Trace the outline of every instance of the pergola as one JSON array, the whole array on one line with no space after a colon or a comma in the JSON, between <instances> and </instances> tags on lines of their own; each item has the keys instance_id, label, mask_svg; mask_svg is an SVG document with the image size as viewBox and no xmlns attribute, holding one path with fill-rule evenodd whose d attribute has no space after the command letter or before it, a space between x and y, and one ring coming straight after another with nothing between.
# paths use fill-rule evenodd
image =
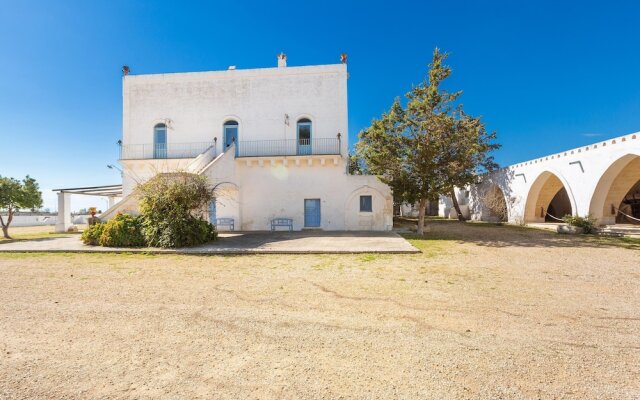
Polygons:
<instances>
[{"instance_id":1,"label":"pergola","mask_svg":"<svg viewBox=\"0 0 640 400\"><path fill-rule=\"evenodd\" d=\"M52 190L58 194L58 213L55 231L58 232L65 232L73 225L71 221L70 202L70 197L72 194L77 195L103 196L108 198L108 207L111 208L117 201L117 199L122 197L123 190L121 184L115 184L117 185L112 185L85 187L54 189Z\"/></svg>"}]
</instances>

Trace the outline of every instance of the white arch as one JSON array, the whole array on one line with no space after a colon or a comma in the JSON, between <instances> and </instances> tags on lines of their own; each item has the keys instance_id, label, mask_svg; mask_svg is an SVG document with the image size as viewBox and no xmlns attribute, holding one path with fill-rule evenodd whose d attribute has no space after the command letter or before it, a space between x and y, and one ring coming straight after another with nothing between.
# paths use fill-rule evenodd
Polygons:
<instances>
[{"instance_id":1,"label":"white arch","mask_svg":"<svg viewBox=\"0 0 640 400\"><path fill-rule=\"evenodd\" d=\"M640 158L640 152L633 151L626 154L613 161L600 177L591 196L589 207L589 213L601 224L611 224L615 223L615 217L617 212L611 209L611 204L618 208L626 194L640 178L640 168L636 169L632 168L628 170L630 163L637 163ZM628 171L631 175L624 182L619 179L622 173ZM614 185L621 187L613 193Z\"/></svg>"},{"instance_id":2,"label":"white arch","mask_svg":"<svg viewBox=\"0 0 640 400\"><path fill-rule=\"evenodd\" d=\"M577 211L576 203L573 191L568 182L559 172L553 169L546 169L539 174L529 188L525 204L524 215L525 222L544 222L544 216L540 216L539 209L537 208L541 192L549 182L549 179L557 179L566 191L571 205L572 212L574 215ZM549 203L557 192L556 190L549 199Z\"/></svg>"}]
</instances>

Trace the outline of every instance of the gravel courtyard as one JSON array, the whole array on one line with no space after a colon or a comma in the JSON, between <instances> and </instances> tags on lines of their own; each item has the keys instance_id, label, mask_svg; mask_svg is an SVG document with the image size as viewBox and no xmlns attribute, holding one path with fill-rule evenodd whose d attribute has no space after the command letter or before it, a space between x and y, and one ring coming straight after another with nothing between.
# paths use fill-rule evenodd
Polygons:
<instances>
[{"instance_id":1,"label":"gravel courtyard","mask_svg":"<svg viewBox=\"0 0 640 400\"><path fill-rule=\"evenodd\" d=\"M0 254L0 398L32 399L37 398L215 398L250 399L425 398L448 399L479 398L557 398L640 399L640 245L634 241L562 236L537 230L433 221L424 239L410 241L424 253L400 255L274 255L222 256L79 254Z\"/></svg>"}]
</instances>

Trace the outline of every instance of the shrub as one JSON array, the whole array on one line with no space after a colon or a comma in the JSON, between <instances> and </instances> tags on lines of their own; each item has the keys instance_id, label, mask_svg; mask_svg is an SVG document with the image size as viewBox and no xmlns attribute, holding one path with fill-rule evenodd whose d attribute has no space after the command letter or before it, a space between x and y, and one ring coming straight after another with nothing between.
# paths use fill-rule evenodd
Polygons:
<instances>
[{"instance_id":1,"label":"shrub","mask_svg":"<svg viewBox=\"0 0 640 400\"><path fill-rule=\"evenodd\" d=\"M142 222L140 217L126 214L117 214L114 218L103 224L95 224L102 226L102 232L98 240L98 244L107 247L141 247L146 245L145 237L142 232Z\"/></svg>"},{"instance_id":2,"label":"shrub","mask_svg":"<svg viewBox=\"0 0 640 400\"><path fill-rule=\"evenodd\" d=\"M593 232L595 228L596 224L596 220L589 215L585 217L575 216L571 215L567 215L563 217L563 221L572 226L583 228L583 232L588 234Z\"/></svg>"},{"instance_id":3,"label":"shrub","mask_svg":"<svg viewBox=\"0 0 640 400\"><path fill-rule=\"evenodd\" d=\"M150 246L166 248L185 247L206 243L217 239L217 233L214 226L200 217L189 216L181 218L169 218L157 219L145 218L143 221L143 232Z\"/></svg>"},{"instance_id":4,"label":"shrub","mask_svg":"<svg viewBox=\"0 0 640 400\"><path fill-rule=\"evenodd\" d=\"M82 232L81 239L85 244L94 246L99 245L99 240L103 232L104 228L106 224L102 223L97 223L90 226Z\"/></svg>"},{"instance_id":5,"label":"shrub","mask_svg":"<svg viewBox=\"0 0 640 400\"><path fill-rule=\"evenodd\" d=\"M203 219L200 214L213 198L213 192L207 188L206 178L195 174L185 173L171 173L157 175L145 183L139 186L137 190L140 198L140 209L142 217L142 230L148 244L157 247L180 247L197 245L217 239L215 227Z\"/></svg>"}]
</instances>

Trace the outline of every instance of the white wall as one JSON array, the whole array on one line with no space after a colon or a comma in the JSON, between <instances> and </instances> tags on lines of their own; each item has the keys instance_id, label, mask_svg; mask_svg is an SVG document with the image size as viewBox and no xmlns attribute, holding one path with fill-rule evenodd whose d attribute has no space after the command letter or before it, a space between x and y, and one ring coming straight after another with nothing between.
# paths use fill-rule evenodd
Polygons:
<instances>
[{"instance_id":1,"label":"white wall","mask_svg":"<svg viewBox=\"0 0 640 400\"><path fill-rule=\"evenodd\" d=\"M239 122L239 141L262 140L296 139L296 120L305 117L313 121L312 138L334 138L341 132L343 139L343 155L347 152L348 123L347 118L347 73L346 64L331 65L256 69L145 75L128 75L123 77L123 144L153 144L153 129L156 124L163 122L168 124L168 143L212 142L217 137L218 153L223 149L223 123L231 118ZM289 114L289 124L285 125L285 114Z\"/></svg>"}]
</instances>

